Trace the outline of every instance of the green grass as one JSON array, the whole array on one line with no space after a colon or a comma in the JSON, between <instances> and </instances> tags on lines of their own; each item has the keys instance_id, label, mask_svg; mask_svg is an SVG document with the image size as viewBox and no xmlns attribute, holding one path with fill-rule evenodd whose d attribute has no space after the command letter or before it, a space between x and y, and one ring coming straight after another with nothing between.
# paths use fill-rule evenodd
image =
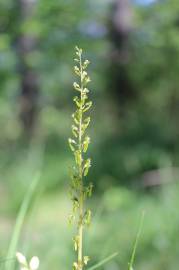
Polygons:
<instances>
[{"instance_id":1,"label":"green grass","mask_svg":"<svg viewBox=\"0 0 179 270\"><path fill-rule=\"evenodd\" d=\"M177 206L179 203L178 193L179 187L176 183L163 188L155 194L139 194L129 190L118 187L105 191L104 196L95 196L91 202L91 206L94 210L93 224L89 230L87 238L85 242L85 250L89 250L89 255L93 258L93 262L90 262L89 269L115 252L115 251L120 253L111 260L107 261L105 265L100 265L99 269L109 269L114 268L127 269L133 247L138 229L140 216L143 209L146 211L144 223L136 252L134 269L141 270L151 270L155 269L160 270L177 270L179 245L178 227L179 221ZM63 268L65 270L70 269L74 256L71 246L71 239L74 231L67 226L67 218L70 211L70 203L64 191L63 190L49 194L44 194L38 202L29 223L25 222L19 245L21 252L26 245L26 256L39 255L41 262L41 269L48 270L51 266L54 270ZM111 203L109 208L108 200L109 196ZM121 196L120 200L116 200L119 196ZM121 193L126 195L122 198ZM1 248L3 247L3 243L1 243Z\"/></svg>"},{"instance_id":2,"label":"green grass","mask_svg":"<svg viewBox=\"0 0 179 270\"><path fill-rule=\"evenodd\" d=\"M15 266L15 262L13 261L8 261L9 258L15 258L15 255L17 251L18 247L19 238L20 238L24 223L27 213L27 212L29 209L30 204L34 194L36 191L37 186L40 179L40 172L34 176L30 185L25 195L22 203L17 216L10 242L7 254L7 260L5 269L8 270L14 270Z\"/></svg>"}]
</instances>

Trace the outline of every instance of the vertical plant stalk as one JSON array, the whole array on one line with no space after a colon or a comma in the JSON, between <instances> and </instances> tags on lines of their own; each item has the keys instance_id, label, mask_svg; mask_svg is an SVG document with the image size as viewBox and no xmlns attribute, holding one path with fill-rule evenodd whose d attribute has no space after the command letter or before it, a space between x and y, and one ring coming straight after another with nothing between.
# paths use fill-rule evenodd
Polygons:
<instances>
[{"instance_id":1,"label":"vertical plant stalk","mask_svg":"<svg viewBox=\"0 0 179 270\"><path fill-rule=\"evenodd\" d=\"M71 186L70 193L73 204L73 210L71 215L69 219L70 223L74 221L77 227L77 235L73 238L74 248L77 253L77 262L74 262L73 265L74 270L82 270L85 264L86 266L90 258L87 256L83 256L83 230L85 225L89 225L91 220L91 211L85 207L85 202L87 198L91 196L92 192L93 185L90 183L89 185L85 185L84 180L88 173L89 169L91 165L91 161L89 158L85 159L85 154L87 151L90 142L90 138L86 134L86 130L89 125L90 121L90 117L85 115L92 105L92 102L88 100L88 96L89 90L87 89L87 85L90 81L90 77L88 75L86 70L89 63L88 60L83 61L82 56L82 49L76 48L76 58L74 59L77 64L74 67L75 74L78 76L78 82L73 82L74 89L78 92L78 96L75 96L73 100L76 106L76 112L72 115L73 121L72 130L73 138L69 138L69 144L72 151L74 155L75 165L72 170L71 177Z\"/></svg>"},{"instance_id":2,"label":"vertical plant stalk","mask_svg":"<svg viewBox=\"0 0 179 270\"><path fill-rule=\"evenodd\" d=\"M79 207L80 205L79 214L79 238L78 257L78 261L79 269L83 268L81 266L81 265L83 254L83 225L81 221L83 217L83 184L82 165L82 158L83 160L82 153L82 129L83 113L82 108L83 90L83 81L82 76L83 72L81 54L81 50L79 54L79 56L80 64L79 62L80 68L80 86L81 90L80 95L80 114L79 133L79 151L81 158L80 156L79 173L79 177L81 181L80 200Z\"/></svg>"}]
</instances>

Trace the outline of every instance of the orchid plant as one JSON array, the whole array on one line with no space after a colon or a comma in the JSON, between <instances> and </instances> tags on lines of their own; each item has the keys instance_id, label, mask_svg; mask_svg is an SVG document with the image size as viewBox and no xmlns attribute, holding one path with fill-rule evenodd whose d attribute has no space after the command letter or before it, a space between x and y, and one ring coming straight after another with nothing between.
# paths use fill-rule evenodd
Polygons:
<instances>
[{"instance_id":1,"label":"orchid plant","mask_svg":"<svg viewBox=\"0 0 179 270\"><path fill-rule=\"evenodd\" d=\"M69 219L70 223L74 221L77 228L77 234L73 237L74 248L77 253L77 261L74 262L73 265L74 270L82 270L89 260L89 256L83 255L83 231L85 226L89 226L91 221L91 209L86 209L85 200L92 195L93 184L91 183L86 186L84 180L88 173L89 169L91 166L91 159L86 157L86 155L90 141L90 137L86 134L86 130L90 123L90 118L88 112L92 105L92 103L89 99L89 89L86 87L91 80L87 72L87 68L89 64L89 60L83 60L82 53L82 49L76 47L76 56L74 60L76 64L74 67L74 71L77 76L78 80L73 85L74 89L77 93L73 100L75 104L76 108L75 112L72 115L73 120L72 129L72 133L73 137L69 139L69 145L74 156L74 160L75 164L72 169L71 176L71 187L70 192L73 205L73 209Z\"/></svg>"}]
</instances>

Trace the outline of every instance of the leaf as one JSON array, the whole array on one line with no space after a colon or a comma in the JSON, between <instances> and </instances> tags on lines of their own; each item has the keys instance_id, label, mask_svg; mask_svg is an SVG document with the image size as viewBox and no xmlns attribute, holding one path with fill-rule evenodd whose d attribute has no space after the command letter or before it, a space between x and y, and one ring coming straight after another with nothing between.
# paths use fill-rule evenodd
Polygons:
<instances>
[{"instance_id":1,"label":"leaf","mask_svg":"<svg viewBox=\"0 0 179 270\"><path fill-rule=\"evenodd\" d=\"M20 234L24 221L26 215L32 198L35 191L38 183L40 179L40 172L35 175L27 192L20 207L20 209L17 216L16 222L14 227L13 232L9 246L7 254L7 258L13 257L17 249L17 245L19 240ZM14 264L9 265L7 262L5 270L13 270L14 268Z\"/></svg>"},{"instance_id":2,"label":"leaf","mask_svg":"<svg viewBox=\"0 0 179 270\"><path fill-rule=\"evenodd\" d=\"M135 256L138 243L141 233L143 225L144 218L145 214L145 212L143 212L141 216L139 227L136 237L134 244L134 246L132 252L131 258L129 263L128 266L129 264L128 270L133 270L133 267Z\"/></svg>"},{"instance_id":3,"label":"leaf","mask_svg":"<svg viewBox=\"0 0 179 270\"><path fill-rule=\"evenodd\" d=\"M87 269L88 270L94 270L100 267L109 261L116 257L116 256L120 253L116 252L112 254L106 258L102 260L96 264Z\"/></svg>"}]
</instances>

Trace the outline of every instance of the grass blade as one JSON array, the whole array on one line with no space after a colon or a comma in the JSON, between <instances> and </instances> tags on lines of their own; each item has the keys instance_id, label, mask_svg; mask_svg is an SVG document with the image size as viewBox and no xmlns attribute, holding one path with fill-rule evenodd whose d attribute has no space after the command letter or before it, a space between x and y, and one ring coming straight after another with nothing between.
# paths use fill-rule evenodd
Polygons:
<instances>
[{"instance_id":1,"label":"grass blade","mask_svg":"<svg viewBox=\"0 0 179 270\"><path fill-rule=\"evenodd\" d=\"M14 257L17 250L17 247L21 230L24 222L25 217L27 212L33 195L35 191L40 178L40 173L37 173L34 177L33 181L32 181L29 189L26 194L24 198L17 216L16 222L14 227L11 240L9 246L7 254L7 258L9 258ZM7 263L5 269L8 270L13 270L15 265L15 262L10 262L12 263Z\"/></svg>"},{"instance_id":2,"label":"grass blade","mask_svg":"<svg viewBox=\"0 0 179 270\"><path fill-rule=\"evenodd\" d=\"M128 265L129 265L128 268L128 270L133 270L133 266L135 257L136 251L138 244L138 243L141 233L143 225L144 218L145 214L145 212L142 212L141 218L140 220L139 227L136 237L133 248L130 261Z\"/></svg>"},{"instance_id":3,"label":"grass blade","mask_svg":"<svg viewBox=\"0 0 179 270\"><path fill-rule=\"evenodd\" d=\"M116 252L112 254L106 258L102 260L96 264L87 269L88 270L94 270L98 268L106 263L116 257L116 256L120 253Z\"/></svg>"}]
</instances>

